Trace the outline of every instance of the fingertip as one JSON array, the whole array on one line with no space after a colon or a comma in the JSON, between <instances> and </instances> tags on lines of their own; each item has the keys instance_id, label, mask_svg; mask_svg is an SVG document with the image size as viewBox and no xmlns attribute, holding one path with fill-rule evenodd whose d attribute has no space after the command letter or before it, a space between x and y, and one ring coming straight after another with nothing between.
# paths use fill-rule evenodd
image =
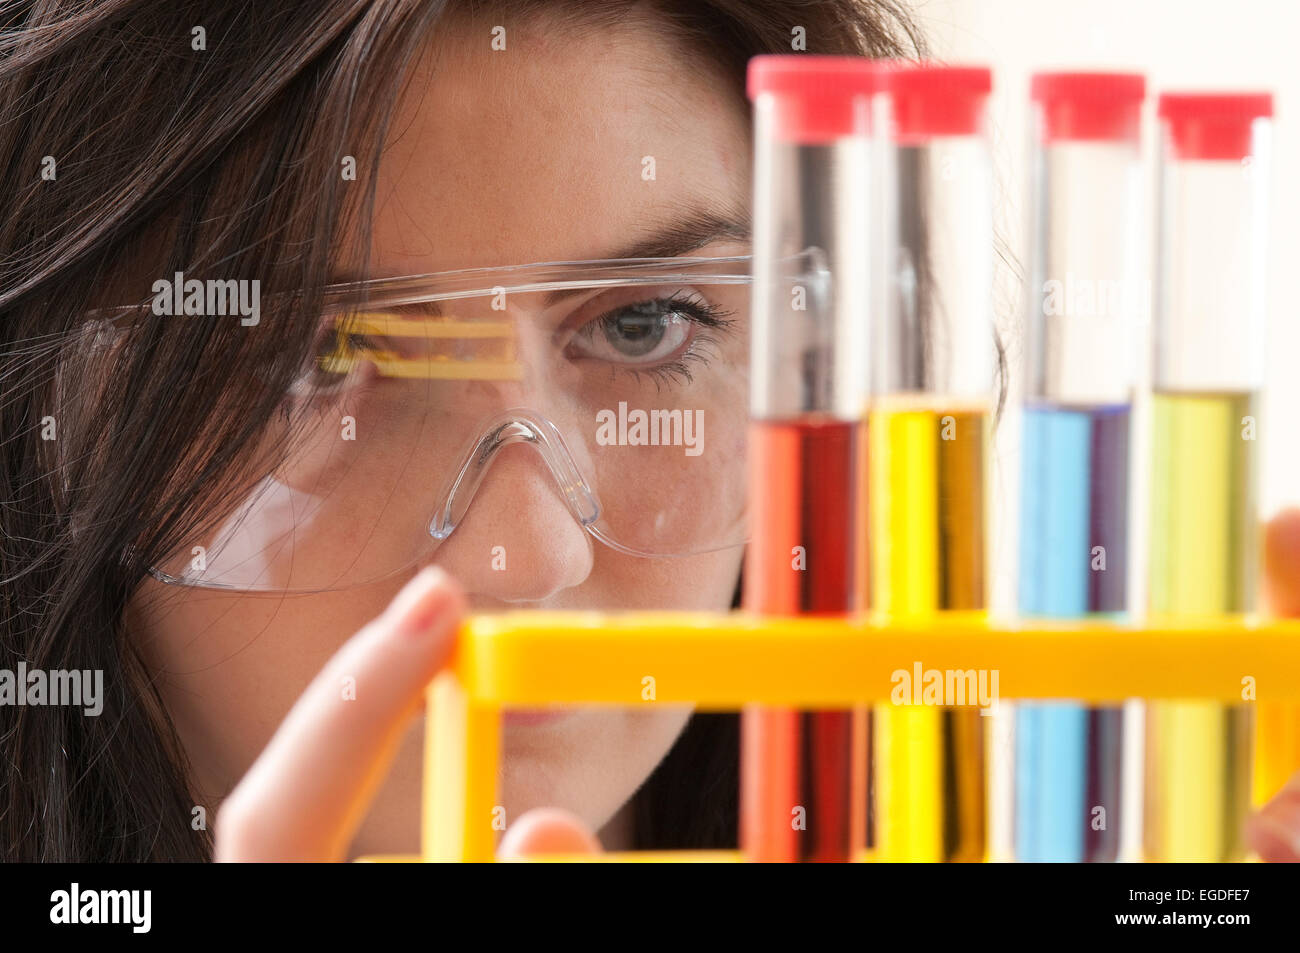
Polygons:
<instances>
[{"instance_id":1,"label":"fingertip","mask_svg":"<svg viewBox=\"0 0 1300 953\"><path fill-rule=\"evenodd\" d=\"M1265 526L1263 552L1263 565L1269 603L1274 612L1286 616L1300 616L1300 508L1290 508L1278 514Z\"/></svg>"},{"instance_id":2,"label":"fingertip","mask_svg":"<svg viewBox=\"0 0 1300 953\"><path fill-rule=\"evenodd\" d=\"M1265 551L1267 557L1272 557L1280 564L1293 564L1300 555L1300 508L1292 507L1281 511L1267 523L1265 533Z\"/></svg>"},{"instance_id":3,"label":"fingertip","mask_svg":"<svg viewBox=\"0 0 1300 953\"><path fill-rule=\"evenodd\" d=\"M415 636L440 633L460 619L465 611L465 597L462 589L445 571L435 566L427 566L409 581L392 601L387 613L389 621L400 631Z\"/></svg>"},{"instance_id":4,"label":"fingertip","mask_svg":"<svg viewBox=\"0 0 1300 953\"><path fill-rule=\"evenodd\" d=\"M1290 507L1273 517L1264 528L1264 558L1265 566L1271 569L1289 569L1293 573L1300 571L1300 508Z\"/></svg>"},{"instance_id":5,"label":"fingertip","mask_svg":"<svg viewBox=\"0 0 1300 953\"><path fill-rule=\"evenodd\" d=\"M439 579L439 584L447 594L450 604L449 608L455 615L460 616L468 613L468 604L465 590L455 578L440 568L436 567L429 567L435 569Z\"/></svg>"},{"instance_id":6,"label":"fingertip","mask_svg":"<svg viewBox=\"0 0 1300 953\"><path fill-rule=\"evenodd\" d=\"M581 820L571 813L557 808L536 808L525 813L506 831L498 849L500 859L515 859L538 855L559 854L599 854L602 849L598 840Z\"/></svg>"},{"instance_id":7,"label":"fingertip","mask_svg":"<svg viewBox=\"0 0 1300 953\"><path fill-rule=\"evenodd\" d=\"M1246 833L1248 841L1263 860L1270 862L1300 862L1300 773L1297 773L1269 802L1247 820Z\"/></svg>"},{"instance_id":8,"label":"fingertip","mask_svg":"<svg viewBox=\"0 0 1300 953\"><path fill-rule=\"evenodd\" d=\"M1297 845L1297 835L1276 819L1265 809L1248 820L1246 829L1247 843L1263 861L1270 863L1293 863L1300 862L1300 845Z\"/></svg>"}]
</instances>

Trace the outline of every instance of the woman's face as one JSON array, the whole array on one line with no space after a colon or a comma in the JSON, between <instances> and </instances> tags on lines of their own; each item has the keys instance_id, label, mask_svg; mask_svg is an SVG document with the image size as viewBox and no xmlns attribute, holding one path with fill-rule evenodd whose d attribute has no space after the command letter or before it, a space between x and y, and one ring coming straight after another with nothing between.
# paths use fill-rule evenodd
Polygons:
<instances>
[{"instance_id":1,"label":"woman's face","mask_svg":"<svg viewBox=\"0 0 1300 953\"><path fill-rule=\"evenodd\" d=\"M583 32L541 20L507 24L506 50L494 50L490 24L448 28L406 86L381 161L370 273L382 277L543 261L599 260L658 245L657 254L719 256L749 253L733 234L747 223L749 146L746 113L734 79L680 46L662 24L633 19L617 27ZM211 808L243 775L304 687L340 644L380 611L417 568L381 584L310 596L253 596L148 584L135 596L132 617L139 642L155 669L193 766L197 797ZM461 581L476 612L520 608L725 608L740 573L740 550L670 560L625 556L593 541L571 517L536 453L519 446L499 455L457 531L429 557ZM501 799L509 822L536 805L568 807L597 830L607 825L668 751L690 715L684 708L646 707L506 716ZM353 847L359 853L410 852L418 843L423 724L416 719L388 782ZM698 247L672 247L674 238L702 223L735 223ZM491 556L505 552L505 568Z\"/></svg>"}]
</instances>

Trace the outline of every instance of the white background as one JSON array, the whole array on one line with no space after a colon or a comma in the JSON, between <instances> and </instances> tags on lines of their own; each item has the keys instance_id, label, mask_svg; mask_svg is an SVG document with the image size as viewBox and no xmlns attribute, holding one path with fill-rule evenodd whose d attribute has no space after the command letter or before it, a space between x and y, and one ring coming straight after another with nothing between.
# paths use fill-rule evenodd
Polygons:
<instances>
[{"instance_id":1,"label":"white background","mask_svg":"<svg viewBox=\"0 0 1300 953\"><path fill-rule=\"evenodd\" d=\"M1300 0L913 0L914 14L938 60L994 67L994 91L991 108L994 160L1001 190L998 227L1017 259L1024 262L1028 93L1030 73L1045 69L1120 69L1144 72L1149 80L1144 129L1148 197L1154 191L1154 96L1163 90L1266 89L1275 93L1275 112L1270 277L1271 305L1268 381L1260 419L1261 516L1300 503L1300 322L1293 286L1300 272ZM993 859L1007 859L1011 854L1011 720L1001 712L993 718L990 843ZM1122 859L1140 857L1138 810L1141 802L1140 745L1126 743L1125 810L1121 821ZM995 460L995 513L1012 513L1018 478L1018 434L1014 425L1001 428ZM1012 370L1013 393L1019 390L1020 290L1003 274L996 303ZM994 605L1007 610L1014 587L1014 517L994 529ZM1140 709L1129 705L1129 738L1141 737ZM1146 473L1139 472L1135 500L1144 496ZM1132 578L1134 599L1141 603L1142 579ZM1135 548L1133 565L1140 565L1143 552ZM1153 205L1147 230L1155 224ZM1132 542L1143 547L1143 533Z\"/></svg>"},{"instance_id":2,"label":"white background","mask_svg":"<svg viewBox=\"0 0 1300 953\"><path fill-rule=\"evenodd\" d=\"M1285 505L1300 505L1300 322L1293 282L1300 279L1300 124L1300 0L920 0L912 7L937 59L994 67L994 92L991 104L994 153L1002 191L1001 230L1023 262L1027 98L1030 73L1042 69L1074 68L1127 69L1146 73L1149 91L1144 128L1149 192L1154 188L1153 130L1155 93L1175 89L1273 90L1276 108L1271 259L1271 311L1268 382L1260 423L1261 503L1265 517ZM1012 357L1018 357L1018 300L1005 285L999 298Z\"/></svg>"}]
</instances>

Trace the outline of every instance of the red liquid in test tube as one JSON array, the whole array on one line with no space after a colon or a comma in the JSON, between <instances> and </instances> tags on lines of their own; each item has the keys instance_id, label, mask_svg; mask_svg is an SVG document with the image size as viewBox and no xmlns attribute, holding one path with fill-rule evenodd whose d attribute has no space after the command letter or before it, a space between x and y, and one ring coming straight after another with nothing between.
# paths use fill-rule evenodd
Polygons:
<instances>
[{"instance_id":1,"label":"red liquid in test tube","mask_svg":"<svg viewBox=\"0 0 1300 953\"><path fill-rule=\"evenodd\" d=\"M744 608L770 615L846 615L861 606L854 561L861 422L865 401L869 303L871 116L881 74L879 65L858 57L758 57L750 67L750 93L755 102L755 239L751 377L750 500L752 539L746 558ZM858 847L854 811L866 802L865 791L855 790L855 763L865 764L866 725L851 709L811 712L752 706L742 720L741 846L752 861L848 861Z\"/></svg>"}]
</instances>

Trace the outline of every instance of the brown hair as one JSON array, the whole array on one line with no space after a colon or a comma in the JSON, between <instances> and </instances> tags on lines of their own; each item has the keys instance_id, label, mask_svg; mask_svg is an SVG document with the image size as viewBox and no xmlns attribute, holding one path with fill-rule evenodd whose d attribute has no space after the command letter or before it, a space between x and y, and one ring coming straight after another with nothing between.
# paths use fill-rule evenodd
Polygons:
<instances>
[{"instance_id":1,"label":"brown hair","mask_svg":"<svg viewBox=\"0 0 1300 953\"><path fill-rule=\"evenodd\" d=\"M0 860L57 861L200 860L211 856L207 832L192 830L186 759L152 678L124 629L125 605L152 565L196 530L196 515L234 497L258 469L250 454L311 344L321 288L346 251L364 262L378 151L358 144L382 142L401 78L454 0L261 0L257 5L192 0L8 3L0 13L0 259L0 668L103 670L104 712L94 719L62 706L0 706ZM752 54L791 51L795 27L803 27L808 52L890 57L918 53L918 37L901 7L891 0L662 0L642 5L667 18L699 48L728 60L738 77ZM645 846L711 846L736 842L737 716L697 716L637 797L638 835ZM92 365L81 360L97 344L88 314L105 305L146 300L128 276L177 272L259 276L266 334L250 334L233 321L138 320ZM511 0L502 15L560 8L578 21L624 13L634 0L586 3ZM339 162L349 153L357 156L357 181L342 182ZM355 249L340 249L336 237L357 222ZM41 439L49 417L58 429L55 441Z\"/></svg>"}]
</instances>

